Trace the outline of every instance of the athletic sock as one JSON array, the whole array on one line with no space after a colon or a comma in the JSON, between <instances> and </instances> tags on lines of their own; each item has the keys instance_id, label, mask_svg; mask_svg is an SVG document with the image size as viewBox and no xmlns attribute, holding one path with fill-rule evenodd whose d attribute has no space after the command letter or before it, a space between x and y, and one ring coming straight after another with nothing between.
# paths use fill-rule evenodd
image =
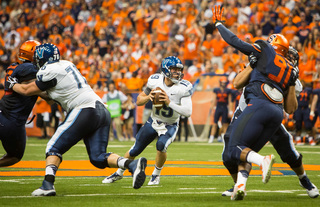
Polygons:
<instances>
[{"instance_id":1,"label":"athletic sock","mask_svg":"<svg viewBox=\"0 0 320 207\"><path fill-rule=\"evenodd\" d=\"M124 170L129 168L129 164L134 160L131 160L127 159L129 158L119 157L117 161L117 164L119 168L124 169Z\"/></svg>"},{"instance_id":2,"label":"athletic sock","mask_svg":"<svg viewBox=\"0 0 320 207\"><path fill-rule=\"evenodd\" d=\"M247 162L257 164L259 166L261 166L262 162L263 162L264 156L262 156L259 154L253 151L250 151L247 156Z\"/></svg>"},{"instance_id":3,"label":"athletic sock","mask_svg":"<svg viewBox=\"0 0 320 207\"><path fill-rule=\"evenodd\" d=\"M54 183L55 179L55 176L58 169L58 167L52 164L53 165L50 165L46 166L45 173L45 180L49 182Z\"/></svg>"},{"instance_id":4,"label":"athletic sock","mask_svg":"<svg viewBox=\"0 0 320 207\"><path fill-rule=\"evenodd\" d=\"M306 176L307 176L305 170L304 173L302 175L298 175L299 179L301 179Z\"/></svg>"},{"instance_id":5,"label":"athletic sock","mask_svg":"<svg viewBox=\"0 0 320 207\"><path fill-rule=\"evenodd\" d=\"M153 171L152 175L160 175L161 171L163 168L163 167L160 168L155 165L154 171Z\"/></svg>"}]
</instances>

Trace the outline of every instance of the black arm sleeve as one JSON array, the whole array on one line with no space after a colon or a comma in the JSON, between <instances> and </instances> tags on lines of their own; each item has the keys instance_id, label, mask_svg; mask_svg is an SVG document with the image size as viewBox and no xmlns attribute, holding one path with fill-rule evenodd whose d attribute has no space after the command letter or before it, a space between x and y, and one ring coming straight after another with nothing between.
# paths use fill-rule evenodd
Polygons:
<instances>
[{"instance_id":1,"label":"black arm sleeve","mask_svg":"<svg viewBox=\"0 0 320 207\"><path fill-rule=\"evenodd\" d=\"M222 37L227 43L243 53L248 56L249 55L253 52L256 53L257 51L254 47L253 45L243 41L240 39L228 29L222 24L219 24L217 27Z\"/></svg>"},{"instance_id":2,"label":"black arm sleeve","mask_svg":"<svg viewBox=\"0 0 320 207\"><path fill-rule=\"evenodd\" d=\"M151 89L147 87L144 89L145 94L148 95L149 95L149 94L151 91Z\"/></svg>"},{"instance_id":3,"label":"black arm sleeve","mask_svg":"<svg viewBox=\"0 0 320 207\"><path fill-rule=\"evenodd\" d=\"M57 79L55 78L49 81L44 82L37 80L35 82L39 89L43 91L45 91L55 86L56 86L57 82Z\"/></svg>"}]
</instances>

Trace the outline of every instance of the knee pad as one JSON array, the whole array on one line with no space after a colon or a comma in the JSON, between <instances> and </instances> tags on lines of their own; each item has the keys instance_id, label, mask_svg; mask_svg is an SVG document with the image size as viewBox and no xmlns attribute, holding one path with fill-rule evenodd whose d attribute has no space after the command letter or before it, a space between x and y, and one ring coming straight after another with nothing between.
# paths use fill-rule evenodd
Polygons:
<instances>
[{"instance_id":1,"label":"knee pad","mask_svg":"<svg viewBox=\"0 0 320 207\"><path fill-rule=\"evenodd\" d=\"M46 154L46 158L49 156L55 156L59 157L61 162L62 162L62 155L60 153L54 152L47 152Z\"/></svg>"},{"instance_id":2,"label":"knee pad","mask_svg":"<svg viewBox=\"0 0 320 207\"><path fill-rule=\"evenodd\" d=\"M156 144L156 148L157 150L162 152L166 152L167 150L165 147L165 143L162 142L158 140Z\"/></svg>"},{"instance_id":3,"label":"knee pad","mask_svg":"<svg viewBox=\"0 0 320 207\"><path fill-rule=\"evenodd\" d=\"M292 158L285 161L283 162L285 162L292 168L297 168L301 166L302 164L302 157L303 157L300 153L300 155L297 160L295 156L294 159Z\"/></svg>"},{"instance_id":4,"label":"knee pad","mask_svg":"<svg viewBox=\"0 0 320 207\"><path fill-rule=\"evenodd\" d=\"M100 169L105 169L103 168L109 167L108 161L108 157L113 153L103 153L98 156L99 157L94 156L90 156L90 160L91 164Z\"/></svg>"}]
</instances>

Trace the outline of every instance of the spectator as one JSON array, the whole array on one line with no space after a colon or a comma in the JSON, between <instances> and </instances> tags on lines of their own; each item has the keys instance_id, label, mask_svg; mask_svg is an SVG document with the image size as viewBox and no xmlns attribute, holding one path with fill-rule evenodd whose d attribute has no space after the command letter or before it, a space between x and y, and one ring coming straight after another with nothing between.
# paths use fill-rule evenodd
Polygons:
<instances>
[{"instance_id":1,"label":"spectator","mask_svg":"<svg viewBox=\"0 0 320 207\"><path fill-rule=\"evenodd\" d=\"M115 137L120 141L122 141L123 134L122 133L122 125L121 116L122 114L121 105L128 100L127 96L125 95L120 91L116 90L115 85L114 83L110 83L108 87L109 87L109 92L102 97L103 102L107 104L108 105L108 109L110 112L112 123L111 125L113 130L110 130L110 137ZM113 131L117 132L116 133L115 136L111 136L113 135Z\"/></svg>"},{"instance_id":2,"label":"spectator","mask_svg":"<svg viewBox=\"0 0 320 207\"><path fill-rule=\"evenodd\" d=\"M135 102L132 97L132 95L133 94L129 93L127 95L127 100L126 102L122 104L121 109L122 107L122 112L123 128L123 132L124 138L122 139L126 141L133 140L134 140L133 128L134 122L134 112L136 107Z\"/></svg>"}]
</instances>

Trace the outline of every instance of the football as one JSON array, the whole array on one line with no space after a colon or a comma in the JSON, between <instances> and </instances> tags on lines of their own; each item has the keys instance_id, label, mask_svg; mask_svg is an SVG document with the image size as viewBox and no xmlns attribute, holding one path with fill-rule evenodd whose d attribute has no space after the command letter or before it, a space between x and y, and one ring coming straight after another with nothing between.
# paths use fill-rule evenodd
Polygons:
<instances>
[{"instance_id":1,"label":"football","mask_svg":"<svg viewBox=\"0 0 320 207\"><path fill-rule=\"evenodd\" d=\"M159 96L161 92L162 91L164 91L159 87L157 87L156 90L153 91L154 95L153 104L156 109L159 110L163 107L164 103L164 101L160 101L160 97Z\"/></svg>"}]
</instances>

